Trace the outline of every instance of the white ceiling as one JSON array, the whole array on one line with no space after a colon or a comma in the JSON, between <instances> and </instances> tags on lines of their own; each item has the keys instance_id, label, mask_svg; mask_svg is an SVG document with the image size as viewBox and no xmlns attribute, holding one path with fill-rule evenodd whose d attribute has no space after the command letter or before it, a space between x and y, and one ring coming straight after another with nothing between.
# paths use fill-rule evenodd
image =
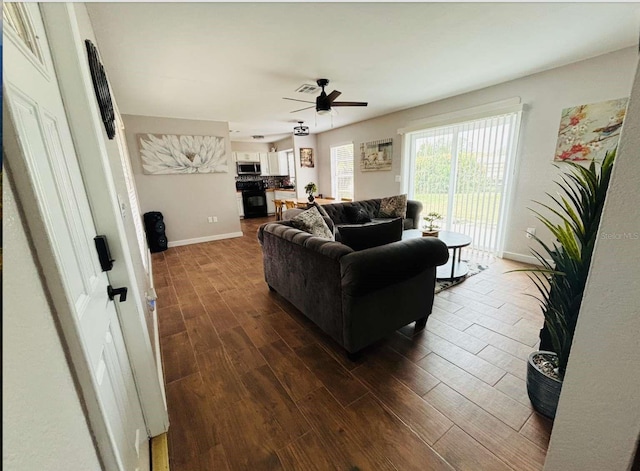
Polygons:
<instances>
[{"instance_id":1,"label":"white ceiling","mask_svg":"<svg viewBox=\"0 0 640 471\"><path fill-rule=\"evenodd\" d=\"M251 140L253 134L265 135L264 142L271 142L291 134L295 121L302 120L316 133L481 88L638 44L639 3L130 3L88 3L87 7L98 39L101 56L122 113L183 118L228 121L233 141ZM314 109L291 114L305 104L283 100L282 96L313 101L316 95L294 93L302 83L313 84L318 77L331 79L327 91L341 90L340 101L369 101L369 107L334 108L334 116L316 116Z\"/></svg>"}]
</instances>

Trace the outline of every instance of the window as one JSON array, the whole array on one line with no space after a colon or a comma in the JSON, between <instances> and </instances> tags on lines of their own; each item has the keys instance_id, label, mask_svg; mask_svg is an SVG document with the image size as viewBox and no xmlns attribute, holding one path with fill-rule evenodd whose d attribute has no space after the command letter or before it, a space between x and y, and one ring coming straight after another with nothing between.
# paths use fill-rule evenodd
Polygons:
<instances>
[{"instance_id":1,"label":"window","mask_svg":"<svg viewBox=\"0 0 640 471\"><path fill-rule=\"evenodd\" d=\"M289 151L285 151L288 164L288 170L289 180L291 185L295 185L295 165L294 154L293 150L287 150Z\"/></svg>"},{"instance_id":2,"label":"window","mask_svg":"<svg viewBox=\"0 0 640 471\"><path fill-rule=\"evenodd\" d=\"M331 147L332 184L332 196L338 199L347 198L354 199L354 145L351 143L343 145Z\"/></svg>"},{"instance_id":3,"label":"window","mask_svg":"<svg viewBox=\"0 0 640 471\"><path fill-rule=\"evenodd\" d=\"M409 152L409 198L423 202L423 214L435 212L443 216L439 224L441 229L463 233L471 237L473 249L494 253L502 251L502 236L505 226L508 179L512 172L518 133L520 112L518 111L412 132L407 135Z\"/></svg>"},{"instance_id":4,"label":"window","mask_svg":"<svg viewBox=\"0 0 640 471\"><path fill-rule=\"evenodd\" d=\"M3 2L3 16L4 24L9 27L9 31L13 32L18 36L22 43L35 57L41 63L43 63L42 56L37 41L37 37L27 11L26 6L20 3Z\"/></svg>"}]
</instances>

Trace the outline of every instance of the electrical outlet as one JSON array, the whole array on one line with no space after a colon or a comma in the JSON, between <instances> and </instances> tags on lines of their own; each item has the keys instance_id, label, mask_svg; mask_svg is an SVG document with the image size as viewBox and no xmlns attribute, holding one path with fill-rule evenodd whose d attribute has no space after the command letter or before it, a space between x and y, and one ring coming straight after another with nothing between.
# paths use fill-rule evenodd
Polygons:
<instances>
[{"instance_id":1,"label":"electrical outlet","mask_svg":"<svg viewBox=\"0 0 640 471\"><path fill-rule=\"evenodd\" d=\"M401 176L399 175L395 175L395 182L401 182Z\"/></svg>"},{"instance_id":2,"label":"electrical outlet","mask_svg":"<svg viewBox=\"0 0 640 471\"><path fill-rule=\"evenodd\" d=\"M208 218L208 222L211 223L213 222L213 219L210 215Z\"/></svg>"},{"instance_id":3,"label":"electrical outlet","mask_svg":"<svg viewBox=\"0 0 640 471\"><path fill-rule=\"evenodd\" d=\"M535 229L534 227L528 227L526 231L526 237L530 239L531 239L533 235L535 235L536 230Z\"/></svg>"},{"instance_id":4,"label":"electrical outlet","mask_svg":"<svg viewBox=\"0 0 640 471\"><path fill-rule=\"evenodd\" d=\"M218 222L218 218L217 217L213 217L213 222L216 223Z\"/></svg>"}]
</instances>

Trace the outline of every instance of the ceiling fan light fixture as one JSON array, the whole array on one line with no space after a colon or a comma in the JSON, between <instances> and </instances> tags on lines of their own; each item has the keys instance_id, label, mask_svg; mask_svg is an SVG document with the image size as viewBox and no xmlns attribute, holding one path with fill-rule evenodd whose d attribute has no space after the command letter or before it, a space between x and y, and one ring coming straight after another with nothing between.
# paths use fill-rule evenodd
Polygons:
<instances>
[{"instance_id":1,"label":"ceiling fan light fixture","mask_svg":"<svg viewBox=\"0 0 640 471\"><path fill-rule=\"evenodd\" d=\"M329 115L331 112L331 110L329 109L317 109L317 114L322 115Z\"/></svg>"},{"instance_id":2,"label":"ceiling fan light fixture","mask_svg":"<svg viewBox=\"0 0 640 471\"><path fill-rule=\"evenodd\" d=\"M298 121L299 125L294 127L294 136L305 136L309 135L309 129L307 126L303 126L303 121Z\"/></svg>"}]
</instances>

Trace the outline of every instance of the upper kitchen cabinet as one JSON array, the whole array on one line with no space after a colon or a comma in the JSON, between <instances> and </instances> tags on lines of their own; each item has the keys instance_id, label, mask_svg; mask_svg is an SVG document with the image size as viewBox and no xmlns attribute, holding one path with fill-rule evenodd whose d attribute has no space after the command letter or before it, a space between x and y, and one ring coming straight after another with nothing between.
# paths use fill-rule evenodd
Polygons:
<instances>
[{"instance_id":1,"label":"upper kitchen cabinet","mask_svg":"<svg viewBox=\"0 0 640 471\"><path fill-rule=\"evenodd\" d=\"M260 162L260 157L259 153L255 152L241 152L239 151L234 153L235 155L235 160L243 162L243 161L250 162Z\"/></svg>"},{"instance_id":2,"label":"upper kitchen cabinet","mask_svg":"<svg viewBox=\"0 0 640 471\"><path fill-rule=\"evenodd\" d=\"M269 152L268 155L269 166L271 175L286 175L285 169L281 168L279 163L278 154L277 152Z\"/></svg>"},{"instance_id":3,"label":"upper kitchen cabinet","mask_svg":"<svg viewBox=\"0 0 640 471\"><path fill-rule=\"evenodd\" d=\"M265 153L259 153L259 158L261 169L261 176L277 175L277 173L273 173L271 169L269 157L269 154Z\"/></svg>"},{"instance_id":4,"label":"upper kitchen cabinet","mask_svg":"<svg viewBox=\"0 0 640 471\"><path fill-rule=\"evenodd\" d=\"M286 176L289 174L288 169L288 164L286 156L286 153L274 152L270 152L266 154L261 154L261 166L263 169L263 175L282 176ZM280 155L284 153L284 157ZM266 174L264 168L268 172Z\"/></svg>"}]
</instances>

